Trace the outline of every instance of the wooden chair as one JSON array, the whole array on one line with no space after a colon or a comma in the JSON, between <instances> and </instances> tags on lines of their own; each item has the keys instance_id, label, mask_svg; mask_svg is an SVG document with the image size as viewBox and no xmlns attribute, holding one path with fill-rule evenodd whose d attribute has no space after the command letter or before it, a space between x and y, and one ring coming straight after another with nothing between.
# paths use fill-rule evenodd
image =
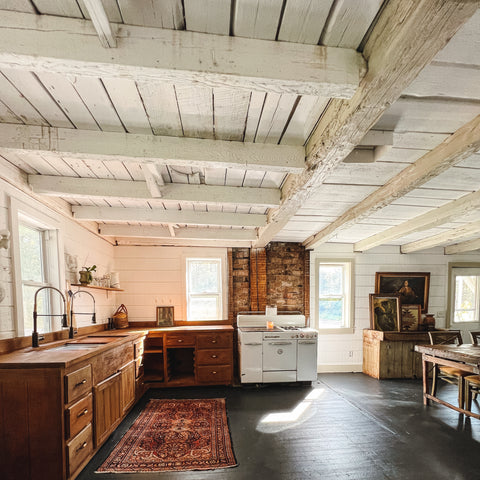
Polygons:
<instances>
[{"instance_id":1,"label":"wooden chair","mask_svg":"<svg viewBox=\"0 0 480 480\"><path fill-rule=\"evenodd\" d=\"M474 345L478 345L478 340L480 337L480 331L470 331L471 343Z\"/></svg>"},{"instance_id":2,"label":"wooden chair","mask_svg":"<svg viewBox=\"0 0 480 480\"><path fill-rule=\"evenodd\" d=\"M480 375L472 375L464 378L465 384L465 410L471 411L472 398L474 401L480 391ZM470 331L471 341L473 345L479 345L478 341L480 337L480 331Z\"/></svg>"},{"instance_id":3,"label":"wooden chair","mask_svg":"<svg viewBox=\"0 0 480 480\"><path fill-rule=\"evenodd\" d=\"M469 376L471 372L464 371L454 367L442 366L435 364L433 370L432 387L431 394L436 397L437 380L441 379L449 383L458 385L458 404L460 408L464 408L465 384L465 377ZM440 331L428 332L431 344L434 345L453 344L460 345L463 343L460 330L451 330L449 331Z\"/></svg>"}]
</instances>

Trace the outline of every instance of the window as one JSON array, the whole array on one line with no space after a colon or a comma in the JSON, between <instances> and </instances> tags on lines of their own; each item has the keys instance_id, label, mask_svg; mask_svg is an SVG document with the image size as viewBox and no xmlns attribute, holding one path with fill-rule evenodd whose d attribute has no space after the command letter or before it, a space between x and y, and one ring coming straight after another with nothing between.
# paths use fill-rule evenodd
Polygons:
<instances>
[{"instance_id":1,"label":"window","mask_svg":"<svg viewBox=\"0 0 480 480\"><path fill-rule=\"evenodd\" d=\"M317 259L315 266L315 282L316 288L315 293L317 325L318 329L331 330L334 332L343 332L347 331L351 332L353 327L352 316L352 261L336 261Z\"/></svg>"},{"instance_id":2,"label":"window","mask_svg":"<svg viewBox=\"0 0 480 480\"><path fill-rule=\"evenodd\" d=\"M58 225L54 219L47 216L35 209L12 198L11 203L11 218L15 281L15 292L17 335L22 336L31 335L33 328L33 313L35 292L41 287L52 286L57 288L61 285ZM39 333L49 332L60 328L61 317L55 317L49 316L63 314L63 305L60 301L60 296L51 290L42 290L37 296L37 326Z\"/></svg>"},{"instance_id":3,"label":"window","mask_svg":"<svg viewBox=\"0 0 480 480\"><path fill-rule=\"evenodd\" d=\"M463 264L449 264L449 270L450 274L449 277L450 287L449 300L450 304L449 313L450 323L464 323L479 322L480 318L479 314L480 294L480 266L466 266Z\"/></svg>"},{"instance_id":4,"label":"window","mask_svg":"<svg viewBox=\"0 0 480 480\"><path fill-rule=\"evenodd\" d=\"M222 302L222 263L221 258L186 258L187 287L187 321L206 320L221 320L223 311Z\"/></svg>"}]
</instances>

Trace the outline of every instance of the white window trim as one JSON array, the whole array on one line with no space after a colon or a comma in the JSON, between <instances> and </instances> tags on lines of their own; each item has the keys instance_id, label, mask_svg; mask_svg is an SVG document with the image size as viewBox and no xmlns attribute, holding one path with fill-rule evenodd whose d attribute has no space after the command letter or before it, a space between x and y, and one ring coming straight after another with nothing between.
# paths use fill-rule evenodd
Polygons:
<instances>
[{"instance_id":1,"label":"white window trim","mask_svg":"<svg viewBox=\"0 0 480 480\"><path fill-rule=\"evenodd\" d=\"M14 298L14 316L15 320L16 336L25 336L23 304L23 296L19 240L19 223L22 216L28 218L28 222L39 227L47 229L56 233L56 238L57 250L56 254L52 252L47 253L51 258L46 262L49 269L49 278L58 279L53 286L63 291L62 285L65 285L63 236L63 232L60 221L53 212L46 211L40 204L32 206L14 197L9 197L10 202L10 225L12 252L13 278ZM52 313L57 315L63 313L63 304L59 295L55 295L51 297ZM61 330L61 317L52 317L51 326L51 331Z\"/></svg>"},{"instance_id":2,"label":"white window trim","mask_svg":"<svg viewBox=\"0 0 480 480\"><path fill-rule=\"evenodd\" d=\"M450 262L448 265L448 281L447 304L447 313L446 324L447 328L454 327L459 328L457 327L471 328L471 326L480 323L480 318L478 318L474 321L470 322L453 322L455 304L454 300L455 292L455 286L454 269L480 269L480 263L476 262L466 263L468 262ZM480 305L476 305L477 312L480 308ZM479 303L480 299L478 299Z\"/></svg>"},{"instance_id":3,"label":"white window trim","mask_svg":"<svg viewBox=\"0 0 480 480\"><path fill-rule=\"evenodd\" d=\"M226 249L204 248L193 248L185 251L182 255L182 273L183 283L182 287L185 318L188 322L188 309L187 286L187 259L193 258L202 259L206 259L213 258L221 260L221 285L222 289L221 296L221 312L222 318L215 320L207 320L213 322L217 322L228 319L228 264L227 251Z\"/></svg>"},{"instance_id":4,"label":"white window trim","mask_svg":"<svg viewBox=\"0 0 480 480\"><path fill-rule=\"evenodd\" d=\"M313 257L313 271L314 269L313 281L311 281L311 297L313 300L311 307L311 315L314 319L314 327L322 334L350 334L354 333L354 299L355 295L354 276L354 258L340 258L322 257ZM337 265L344 264L348 265L347 278L349 284L345 287L350 291L346 293L350 296L346 303L347 310L346 315L346 326L339 328L320 328L319 324L318 297L318 289L319 275L318 268L320 264L328 264Z\"/></svg>"}]
</instances>

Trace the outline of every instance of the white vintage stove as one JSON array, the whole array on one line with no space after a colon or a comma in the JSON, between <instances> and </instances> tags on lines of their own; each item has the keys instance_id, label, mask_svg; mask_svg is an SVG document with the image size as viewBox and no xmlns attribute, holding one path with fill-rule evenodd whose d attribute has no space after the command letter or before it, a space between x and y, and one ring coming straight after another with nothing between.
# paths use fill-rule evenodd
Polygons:
<instances>
[{"instance_id":1,"label":"white vintage stove","mask_svg":"<svg viewBox=\"0 0 480 480\"><path fill-rule=\"evenodd\" d=\"M305 326L305 315L277 315L239 314L237 318L240 365L240 377L242 383L260 383L283 382L314 381L317 377L317 331Z\"/></svg>"}]
</instances>

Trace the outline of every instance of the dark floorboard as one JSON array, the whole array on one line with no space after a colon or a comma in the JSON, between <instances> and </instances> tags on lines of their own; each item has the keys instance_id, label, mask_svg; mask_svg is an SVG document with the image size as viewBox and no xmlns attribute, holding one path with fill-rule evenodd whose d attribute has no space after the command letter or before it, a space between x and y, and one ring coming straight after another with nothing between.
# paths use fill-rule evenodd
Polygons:
<instances>
[{"instance_id":1,"label":"dark floorboard","mask_svg":"<svg viewBox=\"0 0 480 480\"><path fill-rule=\"evenodd\" d=\"M422 406L421 380L376 380L362 374L321 374L311 387L291 384L259 386L162 389L150 390L141 400L79 476L77 480L152 480L156 479L169 480L238 480L249 479L302 480L306 479L339 480L421 479L426 480L480 480L480 421L464 417L452 410L437 404L427 407ZM238 462L238 467L204 472L173 472L138 474L102 474L94 473L135 419L149 398L203 398L225 397L234 451ZM456 386L441 385L440 396L454 403L456 398Z\"/></svg>"}]
</instances>

